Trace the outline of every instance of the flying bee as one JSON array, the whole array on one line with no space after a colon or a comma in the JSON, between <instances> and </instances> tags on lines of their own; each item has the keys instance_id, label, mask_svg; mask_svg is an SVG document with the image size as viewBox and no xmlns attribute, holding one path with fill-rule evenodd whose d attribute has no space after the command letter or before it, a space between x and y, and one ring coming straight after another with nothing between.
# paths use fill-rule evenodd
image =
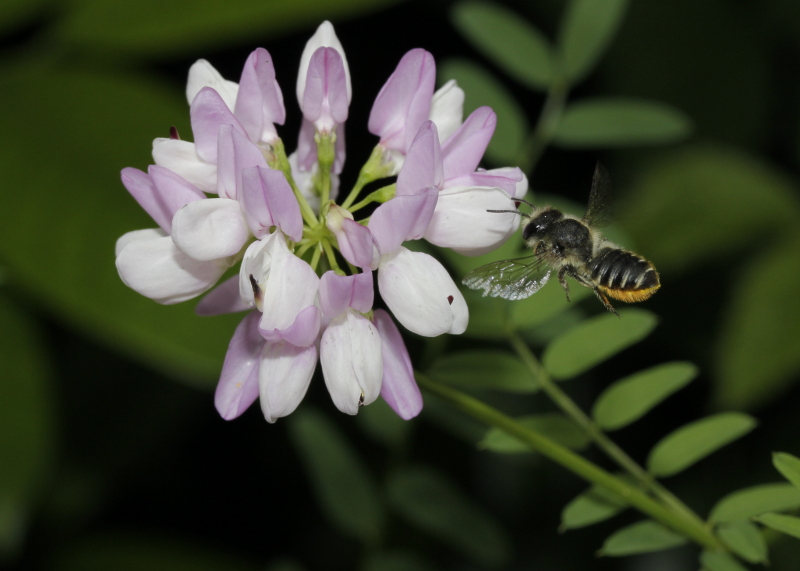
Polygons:
<instances>
[{"instance_id":1,"label":"flying bee","mask_svg":"<svg viewBox=\"0 0 800 571\"><path fill-rule=\"evenodd\" d=\"M595 170L586 214L581 219L548 206L540 208L526 202L534 210L529 216L516 210L488 212L516 212L526 219L522 234L527 246L534 252L532 256L495 262L480 267L470 272L464 277L463 282L469 288L483 290L483 295L515 300L527 298L535 293L548 282L552 271L557 270L557 277L569 300L569 286L565 278L570 277L579 284L592 290L609 312L619 315L607 298L628 302L648 300L660 286L659 274L651 262L606 240L595 227L607 222L607 206L610 188L610 180L606 169L598 163Z\"/></svg>"}]
</instances>

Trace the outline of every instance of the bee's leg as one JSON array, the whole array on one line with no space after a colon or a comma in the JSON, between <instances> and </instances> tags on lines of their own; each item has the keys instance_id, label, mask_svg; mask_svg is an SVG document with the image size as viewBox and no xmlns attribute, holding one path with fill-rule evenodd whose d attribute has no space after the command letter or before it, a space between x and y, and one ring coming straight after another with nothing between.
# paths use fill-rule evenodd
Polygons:
<instances>
[{"instance_id":1,"label":"bee's leg","mask_svg":"<svg viewBox=\"0 0 800 571\"><path fill-rule=\"evenodd\" d=\"M558 280L560 284L565 291L567 301L570 302L570 297L569 286L565 278L566 275L569 275L570 277L574 277L574 272L570 266L564 266L559 270L558 275Z\"/></svg>"},{"instance_id":2,"label":"bee's leg","mask_svg":"<svg viewBox=\"0 0 800 571\"><path fill-rule=\"evenodd\" d=\"M592 288L598 298L603 304L608 311L621 318L619 314L611 304L608 299L596 286Z\"/></svg>"}]
</instances>

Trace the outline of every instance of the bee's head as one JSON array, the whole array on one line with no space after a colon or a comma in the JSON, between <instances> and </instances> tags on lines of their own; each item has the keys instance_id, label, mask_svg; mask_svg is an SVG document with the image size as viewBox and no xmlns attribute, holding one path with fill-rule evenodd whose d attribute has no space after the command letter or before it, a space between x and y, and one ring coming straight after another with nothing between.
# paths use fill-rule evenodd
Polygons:
<instances>
[{"instance_id":1,"label":"bee's head","mask_svg":"<svg viewBox=\"0 0 800 571\"><path fill-rule=\"evenodd\" d=\"M563 214L559 211L551 208L546 208L538 213L534 213L531 217L529 221L525 226L522 233L522 237L526 241L535 235L543 233L549 228L552 223L562 218Z\"/></svg>"}]
</instances>

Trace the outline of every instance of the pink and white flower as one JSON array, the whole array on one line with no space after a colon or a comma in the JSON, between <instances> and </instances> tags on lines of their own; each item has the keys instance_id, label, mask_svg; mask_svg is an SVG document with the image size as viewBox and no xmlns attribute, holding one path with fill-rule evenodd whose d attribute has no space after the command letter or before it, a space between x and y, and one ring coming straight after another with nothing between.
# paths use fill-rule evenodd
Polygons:
<instances>
[{"instance_id":1,"label":"pink and white flower","mask_svg":"<svg viewBox=\"0 0 800 571\"><path fill-rule=\"evenodd\" d=\"M196 308L201 316L248 310L231 339L214 400L221 417L235 419L258 398L268 423L293 412L306 393L319 360L326 385L336 407L350 415L382 396L401 418L410 419L422 410L422 399L400 331L388 312L374 307L373 270L383 300L402 326L425 337L465 331L469 312L457 285L436 258L404 248L405 241L424 239L472 255L496 248L519 224L518 216L485 213L487 209L505 210L528 189L519 169L477 169L494 128L495 116L488 108L480 108L462 124L464 93L452 80L434 93L435 67L432 55L421 49L410 50L402 59L374 102L368 128L381 139L349 196L338 206L335 201L345 158L344 128L353 94L348 63L332 25L325 21L305 46L295 89L303 116L297 150L288 157L275 127L284 123L286 112L270 54L260 47L249 55L238 84L224 79L205 59L191 66L187 90L194 143L174 138L153 141L154 164L146 172L123 169L123 184L160 227L127 233L117 241L117 266L124 283L161 303L177 303L208 291L230 267L241 261L239 273L208 293ZM354 206L364 184L398 173L397 183L376 191ZM357 221L352 213L373 200L381 203L367 220ZM346 275L333 248L363 272Z\"/></svg>"}]
</instances>

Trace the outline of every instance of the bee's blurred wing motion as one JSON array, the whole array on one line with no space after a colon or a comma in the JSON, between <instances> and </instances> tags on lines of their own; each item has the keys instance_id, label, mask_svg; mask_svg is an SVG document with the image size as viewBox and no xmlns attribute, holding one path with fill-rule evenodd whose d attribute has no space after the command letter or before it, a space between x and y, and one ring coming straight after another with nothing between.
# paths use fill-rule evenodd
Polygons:
<instances>
[{"instance_id":1,"label":"bee's blurred wing motion","mask_svg":"<svg viewBox=\"0 0 800 571\"><path fill-rule=\"evenodd\" d=\"M498 261L480 267L468 273L462 281L470 289L482 289L484 296L500 297L510 300L519 300L531 296L547 283L551 272L545 268L543 259L537 256Z\"/></svg>"},{"instance_id":2,"label":"bee's blurred wing motion","mask_svg":"<svg viewBox=\"0 0 800 571\"><path fill-rule=\"evenodd\" d=\"M608 172L603 165L598 162L593 177L587 211L583 218L587 224L600 227L608 225L612 220L613 216L610 211L610 204L611 184Z\"/></svg>"}]
</instances>

